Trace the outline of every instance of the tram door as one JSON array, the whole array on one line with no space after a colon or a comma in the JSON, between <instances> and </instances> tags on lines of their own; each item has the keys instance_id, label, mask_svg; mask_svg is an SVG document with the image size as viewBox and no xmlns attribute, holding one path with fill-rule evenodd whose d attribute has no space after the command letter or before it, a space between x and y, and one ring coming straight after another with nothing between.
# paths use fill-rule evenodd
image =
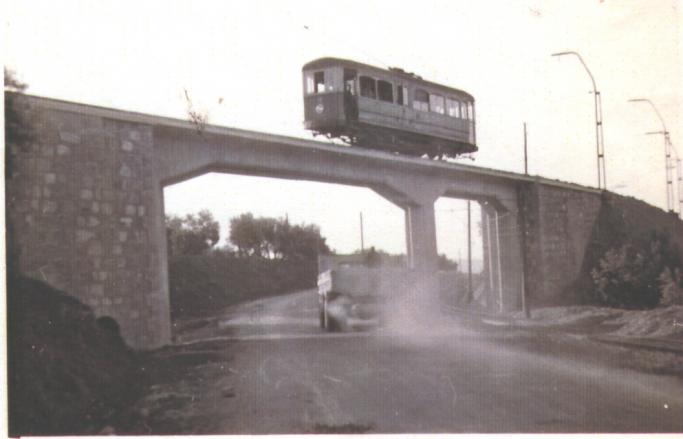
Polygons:
<instances>
[{"instance_id":1,"label":"tram door","mask_svg":"<svg viewBox=\"0 0 683 439\"><path fill-rule=\"evenodd\" d=\"M353 69L344 69L343 81L344 83L344 108L345 116L347 121L358 121L357 83L357 71Z\"/></svg>"}]
</instances>

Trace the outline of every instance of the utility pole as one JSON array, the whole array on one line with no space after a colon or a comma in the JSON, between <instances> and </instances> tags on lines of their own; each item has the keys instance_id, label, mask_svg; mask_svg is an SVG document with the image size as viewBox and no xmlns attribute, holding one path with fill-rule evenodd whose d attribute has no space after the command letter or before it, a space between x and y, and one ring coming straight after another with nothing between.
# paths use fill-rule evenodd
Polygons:
<instances>
[{"instance_id":1,"label":"utility pole","mask_svg":"<svg viewBox=\"0 0 683 439\"><path fill-rule=\"evenodd\" d=\"M663 134L664 138L665 156L666 198L667 196L667 210L674 213L674 204L675 200L673 184L672 170L675 168L678 170L679 165L673 165L671 157L671 151L676 152L671 143L668 130L667 129L663 118L654 103L650 99L644 98L635 98L627 100L630 102L641 102L648 103L654 111L662 126L662 130L654 132L647 132L648 135L655 134ZM678 172L679 182L679 214L681 214L680 208L681 206L680 195L681 179L681 174Z\"/></svg>"},{"instance_id":2,"label":"utility pole","mask_svg":"<svg viewBox=\"0 0 683 439\"><path fill-rule=\"evenodd\" d=\"M594 78L580 54L574 51L566 51L564 52L555 53L551 56L557 56L572 55L576 56L583 66L590 78L593 87L595 119L597 167L598 189L607 189L606 181L605 158L604 146L603 127L602 114L601 95L597 88Z\"/></svg>"},{"instance_id":3,"label":"utility pole","mask_svg":"<svg viewBox=\"0 0 683 439\"><path fill-rule=\"evenodd\" d=\"M670 142L669 132L665 130L663 131L648 132L645 134L649 135L664 134L665 160L665 169L666 189L667 207L667 211L671 212L675 212L674 204L675 200L673 181L673 170L675 169L675 165L673 165L671 154L672 146Z\"/></svg>"},{"instance_id":4,"label":"utility pole","mask_svg":"<svg viewBox=\"0 0 683 439\"><path fill-rule=\"evenodd\" d=\"M360 230L361 250L361 254L365 253L364 252L364 236L363 219L363 215L362 211L358 214L360 214Z\"/></svg>"},{"instance_id":5,"label":"utility pole","mask_svg":"<svg viewBox=\"0 0 683 439\"><path fill-rule=\"evenodd\" d=\"M529 175L529 161L527 153L526 142L526 122L524 122L524 173L525 175Z\"/></svg>"},{"instance_id":6,"label":"utility pole","mask_svg":"<svg viewBox=\"0 0 683 439\"><path fill-rule=\"evenodd\" d=\"M672 148L676 156L676 163L677 185L678 196L679 212L679 216L683 219L683 171L681 158L679 157L677 152L675 148Z\"/></svg>"},{"instance_id":7,"label":"utility pole","mask_svg":"<svg viewBox=\"0 0 683 439\"><path fill-rule=\"evenodd\" d=\"M468 305L473 298L472 281L472 253L471 249L472 245L471 232L471 201L467 199L467 249L468 271L467 303Z\"/></svg>"}]
</instances>

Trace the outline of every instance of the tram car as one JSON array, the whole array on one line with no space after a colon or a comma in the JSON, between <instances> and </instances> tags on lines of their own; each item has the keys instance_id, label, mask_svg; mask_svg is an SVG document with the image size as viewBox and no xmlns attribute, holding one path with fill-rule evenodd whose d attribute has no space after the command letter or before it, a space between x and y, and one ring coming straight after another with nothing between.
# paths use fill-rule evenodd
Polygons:
<instances>
[{"instance_id":1,"label":"tram car","mask_svg":"<svg viewBox=\"0 0 683 439\"><path fill-rule=\"evenodd\" d=\"M474 97L464 91L427 81L416 75L397 68L383 69L352 61L335 58L320 58L304 65L302 69L303 75L305 128L315 134L340 139L348 144L415 156L427 156L431 158L455 157L477 151L475 129Z\"/></svg>"}]
</instances>

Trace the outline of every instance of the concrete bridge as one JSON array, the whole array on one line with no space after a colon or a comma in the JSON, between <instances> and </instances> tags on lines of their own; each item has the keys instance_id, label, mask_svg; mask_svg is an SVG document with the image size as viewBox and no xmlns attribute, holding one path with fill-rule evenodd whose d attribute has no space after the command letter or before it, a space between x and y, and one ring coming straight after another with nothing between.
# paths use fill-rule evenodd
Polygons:
<instances>
[{"instance_id":1,"label":"concrete bridge","mask_svg":"<svg viewBox=\"0 0 683 439\"><path fill-rule=\"evenodd\" d=\"M683 227L676 217L639 201L577 185L484 168L412 158L263 133L214 126L198 127L186 121L30 96L16 96L25 101L38 138L28 149L10 145L16 158L12 176L7 177L7 207L21 272L75 295L99 314L116 318L127 341L136 348L151 348L171 343L163 187L209 172L217 172L307 180L367 187L404 209L409 266L427 286L436 276L437 261L434 201L443 196L474 200L481 204L488 294L499 310L519 309L524 299L531 306L576 302L576 291L605 247L627 236L642 240L653 230L665 231L683 247Z\"/></svg>"}]
</instances>

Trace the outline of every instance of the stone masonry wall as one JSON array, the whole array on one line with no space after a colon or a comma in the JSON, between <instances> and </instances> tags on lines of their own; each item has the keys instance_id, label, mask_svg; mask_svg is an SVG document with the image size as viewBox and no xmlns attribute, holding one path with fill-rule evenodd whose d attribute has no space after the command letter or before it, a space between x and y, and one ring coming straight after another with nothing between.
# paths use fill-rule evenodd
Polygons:
<instances>
[{"instance_id":1,"label":"stone masonry wall","mask_svg":"<svg viewBox=\"0 0 683 439\"><path fill-rule=\"evenodd\" d=\"M542 271L541 289L534 298L536 303L541 305L552 304L575 304L577 300L570 288L581 274L585 253L591 237L594 224L597 219L601 205L601 194L558 188L540 184L536 190L539 198L538 209L538 225L540 230L537 235L540 245L537 260L531 260L530 265L538 264Z\"/></svg>"},{"instance_id":2,"label":"stone masonry wall","mask_svg":"<svg viewBox=\"0 0 683 439\"><path fill-rule=\"evenodd\" d=\"M601 193L575 190L541 184L531 184L519 189L526 221L527 291L531 307L581 304L586 298L586 293L592 286L590 273L606 250L630 242L646 242L655 231L666 235L683 251L683 222L674 215L639 200L607 192Z\"/></svg>"},{"instance_id":3,"label":"stone masonry wall","mask_svg":"<svg viewBox=\"0 0 683 439\"><path fill-rule=\"evenodd\" d=\"M159 247L151 234L156 214L154 201L156 182L152 171L153 149L152 127L84 114L34 106L30 113L36 141L26 149L12 146L14 155L14 176L7 180L7 205L12 234L18 255L17 267L24 275L41 280L72 295L93 308L97 315L111 316L118 321L125 339L135 348L159 346L170 342L170 326L168 312L168 298L157 275L158 253L149 249Z\"/></svg>"}]
</instances>

